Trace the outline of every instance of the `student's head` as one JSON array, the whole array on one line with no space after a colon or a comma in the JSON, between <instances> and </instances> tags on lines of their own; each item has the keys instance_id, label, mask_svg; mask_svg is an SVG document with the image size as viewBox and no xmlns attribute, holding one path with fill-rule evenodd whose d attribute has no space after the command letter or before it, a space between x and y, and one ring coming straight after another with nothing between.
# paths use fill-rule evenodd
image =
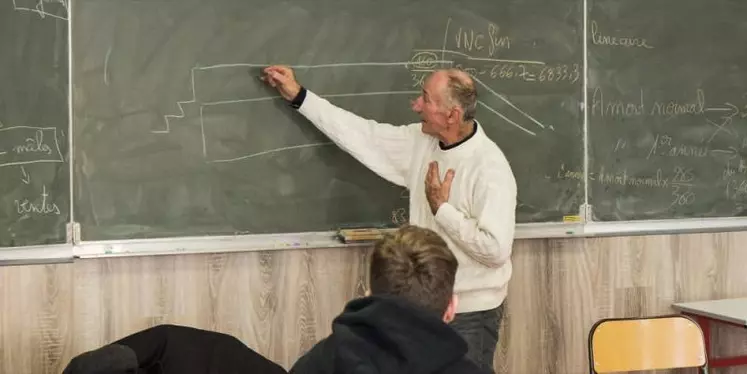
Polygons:
<instances>
[{"instance_id":1,"label":"student's head","mask_svg":"<svg viewBox=\"0 0 747 374\"><path fill-rule=\"evenodd\" d=\"M393 295L402 297L417 305L428 309L441 315L445 323L453 320L456 310L457 300L453 290L458 263L455 257L443 239L432 230L410 225L406 225L376 243L371 259L370 268L370 292L374 295Z\"/></svg>"}]
</instances>

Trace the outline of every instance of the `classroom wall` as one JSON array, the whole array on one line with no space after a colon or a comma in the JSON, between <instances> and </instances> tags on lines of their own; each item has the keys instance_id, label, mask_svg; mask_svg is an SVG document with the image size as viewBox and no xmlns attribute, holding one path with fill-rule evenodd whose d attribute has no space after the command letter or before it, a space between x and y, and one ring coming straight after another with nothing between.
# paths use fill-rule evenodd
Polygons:
<instances>
[{"instance_id":1,"label":"classroom wall","mask_svg":"<svg viewBox=\"0 0 747 374\"><path fill-rule=\"evenodd\" d=\"M181 255L81 260L71 264L0 267L0 373L60 373L72 356L152 325L163 323L177 323L234 334L252 347L287 367L305 350L329 333L331 322L347 300L364 292L367 249L319 249L203 255ZM496 361L497 373L587 373L587 331L596 319L604 317L650 315L671 312L671 302L730 297L747 297L747 233L708 234L556 240L520 240L515 244L513 278ZM715 342L718 354L747 353L747 331L718 330ZM746 373L745 367L718 373Z\"/></svg>"}]
</instances>

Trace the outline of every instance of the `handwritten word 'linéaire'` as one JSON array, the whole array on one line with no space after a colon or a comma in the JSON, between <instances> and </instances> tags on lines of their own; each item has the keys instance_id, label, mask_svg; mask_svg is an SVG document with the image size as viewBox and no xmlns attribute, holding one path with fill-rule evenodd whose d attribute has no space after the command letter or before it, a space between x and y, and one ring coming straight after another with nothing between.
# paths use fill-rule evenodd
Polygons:
<instances>
[{"instance_id":1,"label":"handwritten word 'lin\u00e9aire'","mask_svg":"<svg viewBox=\"0 0 747 374\"><path fill-rule=\"evenodd\" d=\"M646 102L643 89L640 90L640 94L636 101L612 100L607 97L601 88L595 88L591 100L591 115L602 117L625 117L648 116L664 116L668 117L682 115L702 115L705 111L705 94L703 90L697 88L693 100L684 102L676 100Z\"/></svg>"},{"instance_id":2,"label":"handwritten word 'lin\u00e9aire'","mask_svg":"<svg viewBox=\"0 0 747 374\"><path fill-rule=\"evenodd\" d=\"M592 41L594 45L618 46L628 48L633 47L651 49L655 47L649 45L646 39L637 37L603 35L599 29L599 24L595 21L591 21L591 31Z\"/></svg>"},{"instance_id":3,"label":"handwritten word 'lin\u00e9aire'","mask_svg":"<svg viewBox=\"0 0 747 374\"><path fill-rule=\"evenodd\" d=\"M56 203L47 201L49 196L46 190L46 186L43 186L41 195L39 201L35 201L26 199L14 201L18 215L60 215L61 213L59 208Z\"/></svg>"}]
</instances>

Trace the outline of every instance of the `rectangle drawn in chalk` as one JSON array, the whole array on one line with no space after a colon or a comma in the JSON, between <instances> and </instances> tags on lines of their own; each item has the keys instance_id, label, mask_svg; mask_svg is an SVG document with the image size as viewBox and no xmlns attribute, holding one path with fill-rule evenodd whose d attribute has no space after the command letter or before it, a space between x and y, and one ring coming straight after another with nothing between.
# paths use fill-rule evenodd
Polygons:
<instances>
[{"instance_id":1,"label":"rectangle drawn in chalk","mask_svg":"<svg viewBox=\"0 0 747 374\"><path fill-rule=\"evenodd\" d=\"M38 163L57 163L64 162L64 158L61 151L56 128L46 128L26 126L16 126L14 127L0 128L0 167Z\"/></svg>"},{"instance_id":2,"label":"rectangle drawn in chalk","mask_svg":"<svg viewBox=\"0 0 747 374\"><path fill-rule=\"evenodd\" d=\"M64 20L68 20L68 14L69 4L68 0L13 0L14 10L19 11L32 12L38 14L41 19L49 17Z\"/></svg>"}]
</instances>

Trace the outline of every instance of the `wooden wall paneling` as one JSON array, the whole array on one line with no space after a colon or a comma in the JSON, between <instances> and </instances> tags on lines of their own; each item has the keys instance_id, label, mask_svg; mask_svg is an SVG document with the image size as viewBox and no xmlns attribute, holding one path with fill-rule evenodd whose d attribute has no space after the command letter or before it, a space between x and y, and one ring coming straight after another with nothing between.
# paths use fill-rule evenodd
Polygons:
<instances>
[{"instance_id":1,"label":"wooden wall paneling","mask_svg":"<svg viewBox=\"0 0 747 374\"><path fill-rule=\"evenodd\" d=\"M100 346L137 331L161 323L173 323L230 333L257 351L287 368L304 352L329 333L333 318L339 314L347 301L366 292L369 247L157 256L79 260L72 264L38 265L0 267L0 370L4 373L59 373L74 355ZM731 233L646 236L579 239L541 239L516 241L513 259L514 268L495 364L497 373L528 374L588 373L587 340L590 327L599 318L650 315L673 313L672 302L747 296L747 232ZM714 329L714 351L719 355L747 353L747 331L733 328ZM747 373L747 367L738 367L717 373Z\"/></svg>"},{"instance_id":2,"label":"wooden wall paneling","mask_svg":"<svg viewBox=\"0 0 747 374\"><path fill-rule=\"evenodd\" d=\"M0 372L18 374L59 374L66 364L65 360L72 354L70 344L74 338L71 330L72 320L72 264L60 264L56 265L16 266L0 267L0 299L2 306L0 312Z\"/></svg>"}]
</instances>

